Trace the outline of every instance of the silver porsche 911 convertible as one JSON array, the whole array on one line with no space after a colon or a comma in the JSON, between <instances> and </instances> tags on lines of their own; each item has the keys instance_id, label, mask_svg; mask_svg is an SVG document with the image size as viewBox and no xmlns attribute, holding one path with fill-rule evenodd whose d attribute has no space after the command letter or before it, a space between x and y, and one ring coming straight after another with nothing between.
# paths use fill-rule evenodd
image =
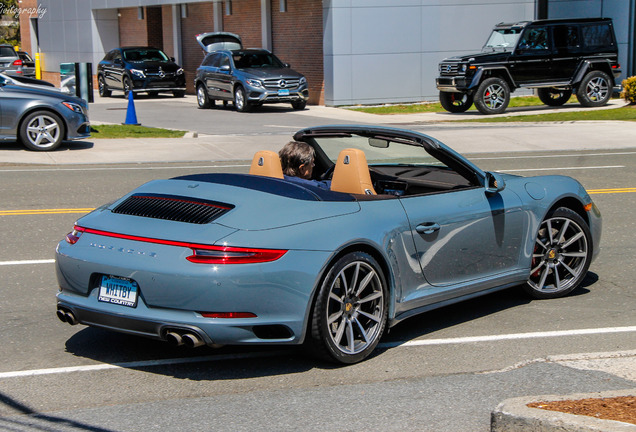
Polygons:
<instances>
[{"instance_id":1,"label":"silver porsche 911 convertible","mask_svg":"<svg viewBox=\"0 0 636 432\"><path fill-rule=\"evenodd\" d=\"M277 153L265 151L256 153L249 174L200 174L152 181L79 219L72 231L57 247L56 268L59 285L56 314L63 322L84 324L189 346L237 344L305 344L315 354L339 363L355 363L371 355L386 328L418 313L513 286L522 286L534 299L564 296L580 285L599 250L601 214L580 183L566 176L523 177L483 171L433 137L407 130L361 126L324 126L300 130L293 137L315 148L314 178L322 181L299 183L283 175Z\"/></svg>"}]
</instances>

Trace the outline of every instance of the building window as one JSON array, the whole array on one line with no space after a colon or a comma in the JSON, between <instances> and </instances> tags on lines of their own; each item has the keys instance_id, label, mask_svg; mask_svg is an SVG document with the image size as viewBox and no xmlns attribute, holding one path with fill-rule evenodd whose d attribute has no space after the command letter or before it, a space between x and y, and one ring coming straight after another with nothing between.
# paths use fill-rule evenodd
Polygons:
<instances>
[{"instance_id":1,"label":"building window","mask_svg":"<svg viewBox=\"0 0 636 432\"><path fill-rule=\"evenodd\" d=\"M138 14L137 19L139 20L143 20L144 18L144 8L142 7L138 7L137 9Z\"/></svg>"},{"instance_id":2,"label":"building window","mask_svg":"<svg viewBox=\"0 0 636 432\"><path fill-rule=\"evenodd\" d=\"M187 4L181 4L180 6L181 14L181 18L185 19L185 17L186 19L188 14L187 9Z\"/></svg>"},{"instance_id":3,"label":"building window","mask_svg":"<svg viewBox=\"0 0 636 432\"><path fill-rule=\"evenodd\" d=\"M282 12L287 12L287 0L279 0L279 11Z\"/></svg>"},{"instance_id":4,"label":"building window","mask_svg":"<svg viewBox=\"0 0 636 432\"><path fill-rule=\"evenodd\" d=\"M225 15L228 16L232 15L232 4L231 0L226 0L225 3Z\"/></svg>"}]
</instances>

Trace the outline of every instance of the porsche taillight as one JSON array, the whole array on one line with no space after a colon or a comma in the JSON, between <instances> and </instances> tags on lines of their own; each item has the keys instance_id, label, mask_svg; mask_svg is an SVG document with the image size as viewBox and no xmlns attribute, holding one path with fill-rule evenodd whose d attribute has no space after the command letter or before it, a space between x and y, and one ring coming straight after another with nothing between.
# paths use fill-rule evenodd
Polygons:
<instances>
[{"instance_id":1,"label":"porsche taillight","mask_svg":"<svg viewBox=\"0 0 636 432\"><path fill-rule=\"evenodd\" d=\"M190 262L202 264L234 264L257 263L269 262L277 260L285 254L288 250L270 249L240 248L236 247L218 246L208 246L204 247L192 247L194 254L185 258Z\"/></svg>"},{"instance_id":2,"label":"porsche taillight","mask_svg":"<svg viewBox=\"0 0 636 432\"><path fill-rule=\"evenodd\" d=\"M79 239L85 230L83 227L75 226L74 225L73 231L67 234L65 239L68 243L72 245L76 243Z\"/></svg>"}]
</instances>

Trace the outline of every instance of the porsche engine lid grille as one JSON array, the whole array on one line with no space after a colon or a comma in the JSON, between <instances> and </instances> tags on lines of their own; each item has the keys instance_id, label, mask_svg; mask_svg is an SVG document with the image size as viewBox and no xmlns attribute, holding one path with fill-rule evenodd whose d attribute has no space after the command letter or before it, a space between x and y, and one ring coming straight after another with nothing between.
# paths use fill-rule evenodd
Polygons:
<instances>
[{"instance_id":1,"label":"porsche engine lid grille","mask_svg":"<svg viewBox=\"0 0 636 432\"><path fill-rule=\"evenodd\" d=\"M118 205L113 211L114 213L169 220L188 223L201 224L209 223L231 210L234 206L227 204L193 198L168 195L154 194L134 194Z\"/></svg>"}]
</instances>

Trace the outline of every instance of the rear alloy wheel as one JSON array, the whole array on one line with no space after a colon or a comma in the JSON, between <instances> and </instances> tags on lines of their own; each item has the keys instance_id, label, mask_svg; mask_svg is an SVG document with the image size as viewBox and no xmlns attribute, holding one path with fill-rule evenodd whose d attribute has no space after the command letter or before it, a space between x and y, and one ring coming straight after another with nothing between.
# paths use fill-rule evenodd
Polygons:
<instances>
[{"instance_id":1,"label":"rear alloy wheel","mask_svg":"<svg viewBox=\"0 0 636 432\"><path fill-rule=\"evenodd\" d=\"M108 88L105 82L103 75L99 75L98 78L98 90L100 97L107 97L111 96L111 92Z\"/></svg>"},{"instance_id":2,"label":"rear alloy wheel","mask_svg":"<svg viewBox=\"0 0 636 432\"><path fill-rule=\"evenodd\" d=\"M200 83L197 87L197 99L198 107L201 109L205 109L210 108L211 105L204 85Z\"/></svg>"},{"instance_id":3,"label":"rear alloy wheel","mask_svg":"<svg viewBox=\"0 0 636 432\"><path fill-rule=\"evenodd\" d=\"M591 235L587 224L579 214L567 208L559 208L549 214L541 224L535 241L530 276L525 287L526 291L532 296L539 299L560 297L566 295L579 286L587 273L591 261L592 253Z\"/></svg>"},{"instance_id":4,"label":"rear alloy wheel","mask_svg":"<svg viewBox=\"0 0 636 432\"><path fill-rule=\"evenodd\" d=\"M583 79L580 84L576 94L578 100L580 104L586 107L597 107L606 105L610 98L612 91L610 77L605 72L599 71L591 71Z\"/></svg>"},{"instance_id":5,"label":"rear alloy wheel","mask_svg":"<svg viewBox=\"0 0 636 432\"><path fill-rule=\"evenodd\" d=\"M361 361L370 355L376 347L384 331L387 319L387 286L382 270L374 258L364 252L353 252L342 257L331 267L321 286L312 314L311 335L308 342L316 353L328 359L339 363L350 364Z\"/></svg>"},{"instance_id":6,"label":"rear alloy wheel","mask_svg":"<svg viewBox=\"0 0 636 432\"><path fill-rule=\"evenodd\" d=\"M234 92L234 106L238 112L248 112L250 109L249 101L248 103L246 96L245 91L242 86L237 86Z\"/></svg>"},{"instance_id":7,"label":"rear alloy wheel","mask_svg":"<svg viewBox=\"0 0 636 432\"><path fill-rule=\"evenodd\" d=\"M560 106L566 103L570 98L572 94L572 89L561 90L554 88L538 88L537 91L537 95L542 102L546 105L551 106Z\"/></svg>"},{"instance_id":8,"label":"rear alloy wheel","mask_svg":"<svg viewBox=\"0 0 636 432\"><path fill-rule=\"evenodd\" d=\"M473 104L473 96L466 93L446 92L440 91L439 97L442 107L447 111L453 113L461 113L467 111Z\"/></svg>"},{"instance_id":9,"label":"rear alloy wheel","mask_svg":"<svg viewBox=\"0 0 636 432\"><path fill-rule=\"evenodd\" d=\"M477 109L483 114L499 114L504 112L508 105L510 98L510 90L508 85L505 80L497 77L492 77L484 80L478 87L474 95L474 102Z\"/></svg>"},{"instance_id":10,"label":"rear alloy wheel","mask_svg":"<svg viewBox=\"0 0 636 432\"><path fill-rule=\"evenodd\" d=\"M37 151L48 151L56 149L60 146L65 135L65 128L64 124L58 115L48 111L37 111L30 114L23 120L20 130L20 139L23 145L30 150Z\"/></svg>"}]
</instances>

